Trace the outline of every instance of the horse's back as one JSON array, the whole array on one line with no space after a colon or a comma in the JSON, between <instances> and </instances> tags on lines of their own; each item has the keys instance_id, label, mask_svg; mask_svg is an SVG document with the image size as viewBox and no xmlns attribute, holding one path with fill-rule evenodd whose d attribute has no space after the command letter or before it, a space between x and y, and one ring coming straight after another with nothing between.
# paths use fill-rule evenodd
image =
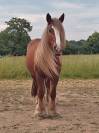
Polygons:
<instances>
[{"instance_id":1,"label":"horse's back","mask_svg":"<svg viewBox=\"0 0 99 133\"><path fill-rule=\"evenodd\" d=\"M36 39L32 40L28 43L27 48L27 53L28 55L28 51L32 50L36 50L35 49L38 45L41 39Z\"/></svg>"},{"instance_id":2,"label":"horse's back","mask_svg":"<svg viewBox=\"0 0 99 133\"><path fill-rule=\"evenodd\" d=\"M34 69L34 58L36 50L39 44L41 39L36 39L32 40L28 45L27 48L26 59L26 63L27 67L33 77Z\"/></svg>"}]
</instances>

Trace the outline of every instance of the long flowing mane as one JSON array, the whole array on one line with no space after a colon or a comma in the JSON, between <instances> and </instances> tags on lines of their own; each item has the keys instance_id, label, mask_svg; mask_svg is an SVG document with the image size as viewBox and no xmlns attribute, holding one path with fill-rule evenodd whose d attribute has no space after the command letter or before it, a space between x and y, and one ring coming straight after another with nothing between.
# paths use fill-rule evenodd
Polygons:
<instances>
[{"instance_id":1,"label":"long flowing mane","mask_svg":"<svg viewBox=\"0 0 99 133\"><path fill-rule=\"evenodd\" d=\"M48 44L48 32L47 28L48 28L47 26L46 29L45 29L40 42L37 49L35 53L35 65L46 75L51 78L56 75L57 76L59 76L59 73L57 69L57 64L55 60L55 56L53 51L51 49ZM53 21L53 26L59 31L60 35L60 39L62 44L64 44L65 40L65 34L64 29L62 25L59 21L58 19L54 18Z\"/></svg>"}]
</instances>

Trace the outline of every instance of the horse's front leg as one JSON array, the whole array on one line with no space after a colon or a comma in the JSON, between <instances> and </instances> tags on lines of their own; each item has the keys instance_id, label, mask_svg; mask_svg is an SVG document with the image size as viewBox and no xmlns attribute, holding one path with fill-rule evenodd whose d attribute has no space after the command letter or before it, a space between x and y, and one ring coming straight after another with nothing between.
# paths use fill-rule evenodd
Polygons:
<instances>
[{"instance_id":1,"label":"horse's front leg","mask_svg":"<svg viewBox=\"0 0 99 133\"><path fill-rule=\"evenodd\" d=\"M49 115L56 115L57 114L56 107L55 98L56 100L56 89L59 78L54 79L56 80L51 80L50 83L50 97L48 111Z\"/></svg>"},{"instance_id":2,"label":"horse's front leg","mask_svg":"<svg viewBox=\"0 0 99 133\"><path fill-rule=\"evenodd\" d=\"M37 93L37 103L34 115L37 116L42 116L46 115L46 113L44 101L45 88L44 87L44 80L40 78L38 78L37 83L38 88Z\"/></svg>"}]
</instances>

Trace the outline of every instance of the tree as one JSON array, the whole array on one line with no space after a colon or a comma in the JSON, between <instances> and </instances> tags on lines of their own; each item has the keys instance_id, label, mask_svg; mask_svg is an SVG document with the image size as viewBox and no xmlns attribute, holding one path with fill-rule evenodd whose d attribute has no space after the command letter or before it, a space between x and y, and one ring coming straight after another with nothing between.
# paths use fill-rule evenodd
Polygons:
<instances>
[{"instance_id":1,"label":"tree","mask_svg":"<svg viewBox=\"0 0 99 133\"><path fill-rule=\"evenodd\" d=\"M11 49L12 48L8 45L10 44L9 41L9 35L6 31L6 30L2 31L0 33L0 55L6 55L10 53Z\"/></svg>"},{"instance_id":2,"label":"tree","mask_svg":"<svg viewBox=\"0 0 99 133\"><path fill-rule=\"evenodd\" d=\"M29 22L28 22L24 19L17 18L13 18L9 21L5 23L9 26L6 28L6 31L9 35L10 45L11 49L10 54L13 55L24 55L26 52L27 43L31 40L29 34L28 36L28 31L29 33L32 29L32 27Z\"/></svg>"},{"instance_id":3,"label":"tree","mask_svg":"<svg viewBox=\"0 0 99 133\"><path fill-rule=\"evenodd\" d=\"M73 40L69 41L68 40L68 44L63 51L63 54L79 54L83 53L83 47L86 41L84 40L77 41Z\"/></svg>"},{"instance_id":4,"label":"tree","mask_svg":"<svg viewBox=\"0 0 99 133\"><path fill-rule=\"evenodd\" d=\"M97 32L95 32L90 36L89 37L86 42L87 42L87 44L90 48L90 53L94 54L99 53L99 33Z\"/></svg>"},{"instance_id":5,"label":"tree","mask_svg":"<svg viewBox=\"0 0 99 133\"><path fill-rule=\"evenodd\" d=\"M99 33L98 32L94 32L91 36L89 36L87 40L83 40L77 41L74 40L68 41L68 46L64 48L66 49L63 50L63 54L95 54L99 53Z\"/></svg>"}]
</instances>

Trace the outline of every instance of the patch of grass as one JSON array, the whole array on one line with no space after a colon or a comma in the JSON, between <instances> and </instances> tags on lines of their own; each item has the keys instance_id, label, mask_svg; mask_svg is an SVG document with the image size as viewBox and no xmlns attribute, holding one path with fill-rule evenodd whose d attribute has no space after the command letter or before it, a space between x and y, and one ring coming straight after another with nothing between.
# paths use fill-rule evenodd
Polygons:
<instances>
[{"instance_id":1,"label":"patch of grass","mask_svg":"<svg viewBox=\"0 0 99 133\"><path fill-rule=\"evenodd\" d=\"M66 55L68 56L63 56L62 59L62 69L60 79L69 78L81 78L85 79L94 78L99 78L99 55ZM25 57L23 56L19 57L6 57L0 58L0 79L29 79L30 77L30 75L26 67L25 61Z\"/></svg>"},{"instance_id":2,"label":"patch of grass","mask_svg":"<svg viewBox=\"0 0 99 133\"><path fill-rule=\"evenodd\" d=\"M63 62L62 60L63 64L62 67L61 78L82 78L86 79L91 78L99 78L99 55L66 55L68 56L63 56Z\"/></svg>"},{"instance_id":3,"label":"patch of grass","mask_svg":"<svg viewBox=\"0 0 99 133\"><path fill-rule=\"evenodd\" d=\"M23 56L19 57L6 57L0 58L0 79L29 79L30 77L30 76L27 70L25 62L25 57Z\"/></svg>"}]
</instances>

